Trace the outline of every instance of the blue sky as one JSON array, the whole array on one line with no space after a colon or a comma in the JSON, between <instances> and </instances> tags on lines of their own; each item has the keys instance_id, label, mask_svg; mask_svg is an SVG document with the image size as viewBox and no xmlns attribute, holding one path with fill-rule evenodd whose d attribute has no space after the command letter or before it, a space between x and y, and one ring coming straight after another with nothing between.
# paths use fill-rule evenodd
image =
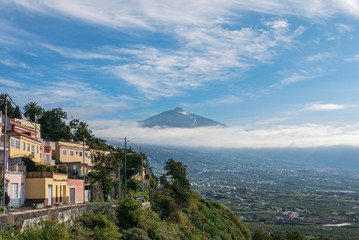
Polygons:
<instances>
[{"instance_id":1,"label":"blue sky","mask_svg":"<svg viewBox=\"0 0 359 240\"><path fill-rule=\"evenodd\" d=\"M61 107L72 117L80 118L89 122L96 134L102 137L127 136L141 143L170 143L174 145L209 146L229 146L225 142L232 142L231 147L298 147L344 145L358 145L359 126L358 122L359 62L359 1L351 0L281 1L277 0L239 1L228 0L194 1L101 1L45 1L0 0L0 92L7 92L21 106L33 100L46 109ZM211 129L184 130L142 129L136 125L136 121L178 106L192 112L225 123L231 127L225 130ZM191 136L192 141L180 141L185 136ZM203 140L215 138L220 135L218 142ZM103 126L110 126L112 130L108 131Z\"/></svg>"}]
</instances>

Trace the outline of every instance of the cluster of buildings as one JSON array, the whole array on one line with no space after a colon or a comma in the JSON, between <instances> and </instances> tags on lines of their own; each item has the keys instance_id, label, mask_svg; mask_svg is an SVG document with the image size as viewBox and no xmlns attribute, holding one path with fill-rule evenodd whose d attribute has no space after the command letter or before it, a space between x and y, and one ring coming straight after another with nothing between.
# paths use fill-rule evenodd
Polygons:
<instances>
[{"instance_id":1,"label":"cluster of buildings","mask_svg":"<svg viewBox=\"0 0 359 240\"><path fill-rule=\"evenodd\" d=\"M66 142L62 141L48 142L41 139L41 128L40 124L21 119L10 119L3 117L0 111L0 127L1 131L0 146L0 163L2 169L4 160L4 152L7 157L5 180L6 191L10 199L9 207L19 207L25 204L32 204L45 207L64 204L62 203L81 203L88 201L89 191L84 183L83 175L93 170L92 158L94 153L88 146L81 142ZM23 161L23 157L30 157L35 163L51 165L55 171L32 172L26 171L26 167ZM60 170L63 166L68 166L68 173L64 173L56 170ZM4 140L4 135L5 121L7 121L7 138ZM4 149L4 141L6 141L6 149Z\"/></svg>"}]
</instances>

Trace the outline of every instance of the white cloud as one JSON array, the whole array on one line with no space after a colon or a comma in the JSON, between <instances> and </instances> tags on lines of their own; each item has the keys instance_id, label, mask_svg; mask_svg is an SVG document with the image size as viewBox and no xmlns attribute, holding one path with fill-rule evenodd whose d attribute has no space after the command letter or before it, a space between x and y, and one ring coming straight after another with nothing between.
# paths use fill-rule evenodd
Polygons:
<instances>
[{"instance_id":1,"label":"white cloud","mask_svg":"<svg viewBox=\"0 0 359 240\"><path fill-rule=\"evenodd\" d=\"M8 59L5 59L1 60L0 58L0 64L10 67L21 67L26 69L30 69L30 68L27 64L20 62L19 63L12 61Z\"/></svg>"},{"instance_id":2,"label":"white cloud","mask_svg":"<svg viewBox=\"0 0 359 240\"><path fill-rule=\"evenodd\" d=\"M353 27L350 26L345 24L337 24L337 29L338 27L339 32L351 32L353 31Z\"/></svg>"},{"instance_id":3,"label":"white cloud","mask_svg":"<svg viewBox=\"0 0 359 240\"><path fill-rule=\"evenodd\" d=\"M60 47L48 44L42 44L42 46L59 54L67 58L80 59L84 59L89 60L93 59L112 60L117 60L122 59L118 56L112 55L108 53L85 51L78 49L68 48L64 47Z\"/></svg>"},{"instance_id":4,"label":"white cloud","mask_svg":"<svg viewBox=\"0 0 359 240\"><path fill-rule=\"evenodd\" d=\"M310 76L306 71L302 71L300 72L295 72L292 74L286 77L280 81L281 85L285 85L294 83L309 79L313 78L313 76Z\"/></svg>"},{"instance_id":5,"label":"white cloud","mask_svg":"<svg viewBox=\"0 0 359 240\"><path fill-rule=\"evenodd\" d=\"M227 95L225 96L221 96L214 99L213 99L199 103L186 103L182 104L183 106L192 107L202 107L217 106L231 104L237 103L242 101L242 98L238 96L232 95Z\"/></svg>"},{"instance_id":6,"label":"white cloud","mask_svg":"<svg viewBox=\"0 0 359 240\"><path fill-rule=\"evenodd\" d=\"M275 56L278 49L285 47L291 44L297 35L294 31L290 31L289 26L285 20L279 20L274 23L267 23L275 26L268 30L249 28L243 28L239 30L230 30L226 29L221 26L216 26L212 28L186 28L180 27L176 28L175 35L181 44L180 50L165 49L142 46L137 46L133 48L121 49L113 47L107 46L108 51L118 54L131 59L120 65L109 65L103 68L105 72L110 73L124 80L130 85L135 87L142 92L150 99L179 95L184 90L201 86L210 81L220 81L228 79L228 72L237 73L243 71L252 66L261 62L266 62Z\"/></svg>"},{"instance_id":7,"label":"white cloud","mask_svg":"<svg viewBox=\"0 0 359 240\"><path fill-rule=\"evenodd\" d=\"M126 109L131 108L133 103L140 101L126 96L112 96L107 93L99 91L93 86L83 82L77 81L64 81L42 82L41 85L27 84L22 84L9 80L0 79L0 84L7 86L7 91L18 105L22 106L29 102L34 101L46 109L61 107L67 112L69 117L73 116L76 118L86 118L114 112L120 109Z\"/></svg>"},{"instance_id":8,"label":"white cloud","mask_svg":"<svg viewBox=\"0 0 359 240\"><path fill-rule=\"evenodd\" d=\"M177 1L143 0L127 1L122 0L102 1L100 5L96 0L77 1L67 0L57 1L35 0L31 1L17 0L3 2L3 4L15 5L20 6L32 11L38 11L44 14L52 14L56 13L60 16L67 16L93 24L128 30L133 27L151 30L176 25L194 25L201 26L214 23L223 22L227 22L229 17L249 11L281 16L290 15L305 17L312 19L325 19L340 14L356 17L359 17L359 5L358 1L352 0L306 0L302 1L298 0L290 0L286 1L276 0L261 0L255 1L239 0L235 1L229 0L205 0L193 1L189 0Z\"/></svg>"},{"instance_id":9,"label":"white cloud","mask_svg":"<svg viewBox=\"0 0 359 240\"><path fill-rule=\"evenodd\" d=\"M23 84L18 82L6 79L0 78L0 85L2 85L6 87L13 88L23 88Z\"/></svg>"},{"instance_id":10,"label":"white cloud","mask_svg":"<svg viewBox=\"0 0 359 240\"><path fill-rule=\"evenodd\" d=\"M359 54L358 54L354 55L354 56L349 58L345 58L344 60L350 62L359 62Z\"/></svg>"},{"instance_id":11,"label":"white cloud","mask_svg":"<svg viewBox=\"0 0 359 240\"><path fill-rule=\"evenodd\" d=\"M326 111L339 110L348 108L353 107L352 105L348 105L334 104L328 104L312 103L308 103L310 104L306 104L306 105L303 109L303 110L310 111Z\"/></svg>"},{"instance_id":12,"label":"white cloud","mask_svg":"<svg viewBox=\"0 0 359 240\"><path fill-rule=\"evenodd\" d=\"M358 125L339 127L311 124L305 124L296 126L284 125L279 125L269 128L265 128L250 130L246 130L240 127L230 127L226 128L214 127L196 128L192 129L174 128L163 129L157 128L140 128L137 123L131 122L122 122L118 120L97 120L88 122L91 128L97 136L105 138L115 138L127 136L132 141L139 144L143 144L180 146L203 147L230 148L268 148L299 147L297 148L343 145L359 146L358 140L359 134L359 130ZM103 127L105 126L111 126L111 128Z\"/></svg>"},{"instance_id":13,"label":"white cloud","mask_svg":"<svg viewBox=\"0 0 359 240\"><path fill-rule=\"evenodd\" d=\"M311 62L318 61L323 61L333 56L333 54L329 52L321 52L323 53L318 53L307 57L307 61Z\"/></svg>"}]
</instances>

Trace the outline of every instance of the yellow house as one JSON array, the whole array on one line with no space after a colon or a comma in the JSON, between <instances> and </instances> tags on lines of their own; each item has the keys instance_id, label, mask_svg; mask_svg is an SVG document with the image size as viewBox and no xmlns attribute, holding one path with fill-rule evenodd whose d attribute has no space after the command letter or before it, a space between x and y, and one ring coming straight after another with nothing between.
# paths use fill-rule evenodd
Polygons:
<instances>
[{"instance_id":1,"label":"yellow house","mask_svg":"<svg viewBox=\"0 0 359 240\"><path fill-rule=\"evenodd\" d=\"M44 204L44 207L48 206L59 205L69 202L69 192L68 179L67 174L50 172L28 172L26 175L25 203L30 204Z\"/></svg>"},{"instance_id":2,"label":"yellow house","mask_svg":"<svg viewBox=\"0 0 359 240\"><path fill-rule=\"evenodd\" d=\"M11 121L18 124L34 129L34 132L35 130L37 136L35 137L38 139L42 138L41 137L41 124L37 123L22 119L14 118L12 118Z\"/></svg>"},{"instance_id":3,"label":"yellow house","mask_svg":"<svg viewBox=\"0 0 359 240\"><path fill-rule=\"evenodd\" d=\"M146 173L146 170L143 166L142 171L140 171L136 176L135 174L134 179L140 182L143 180L148 180L150 176L149 177L149 173Z\"/></svg>"},{"instance_id":4,"label":"yellow house","mask_svg":"<svg viewBox=\"0 0 359 240\"><path fill-rule=\"evenodd\" d=\"M32 128L21 125L17 123L11 122L11 130L6 133L10 136L9 143L9 159L20 158L24 157L31 156L34 162L40 162L40 153L41 141L38 140L36 131Z\"/></svg>"},{"instance_id":5,"label":"yellow house","mask_svg":"<svg viewBox=\"0 0 359 240\"><path fill-rule=\"evenodd\" d=\"M76 172L79 176L83 175L84 168L86 174L93 170L92 156L91 151L87 145L80 142L71 142L55 141L55 149L53 152L53 158L68 166L70 171Z\"/></svg>"}]
</instances>

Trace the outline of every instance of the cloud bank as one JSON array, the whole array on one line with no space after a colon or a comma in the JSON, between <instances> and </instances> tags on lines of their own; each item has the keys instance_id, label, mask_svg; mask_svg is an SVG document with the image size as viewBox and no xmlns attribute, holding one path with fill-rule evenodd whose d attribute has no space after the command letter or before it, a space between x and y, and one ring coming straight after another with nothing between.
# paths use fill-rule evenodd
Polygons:
<instances>
[{"instance_id":1,"label":"cloud bank","mask_svg":"<svg viewBox=\"0 0 359 240\"><path fill-rule=\"evenodd\" d=\"M133 142L137 144L145 144L170 146L193 147L232 148L281 148L292 147L297 148L320 147L325 147L342 145L359 146L358 137L359 139L359 123L351 126L337 127L313 124L293 125L279 125L269 128L260 128L251 130L247 130L241 127L230 127L226 128L218 127L208 127L188 129L178 128L143 128L134 122L123 122L116 120L98 120L94 121L90 121L89 124L95 135L111 141L122 143L118 138L128 137Z\"/></svg>"}]
</instances>

